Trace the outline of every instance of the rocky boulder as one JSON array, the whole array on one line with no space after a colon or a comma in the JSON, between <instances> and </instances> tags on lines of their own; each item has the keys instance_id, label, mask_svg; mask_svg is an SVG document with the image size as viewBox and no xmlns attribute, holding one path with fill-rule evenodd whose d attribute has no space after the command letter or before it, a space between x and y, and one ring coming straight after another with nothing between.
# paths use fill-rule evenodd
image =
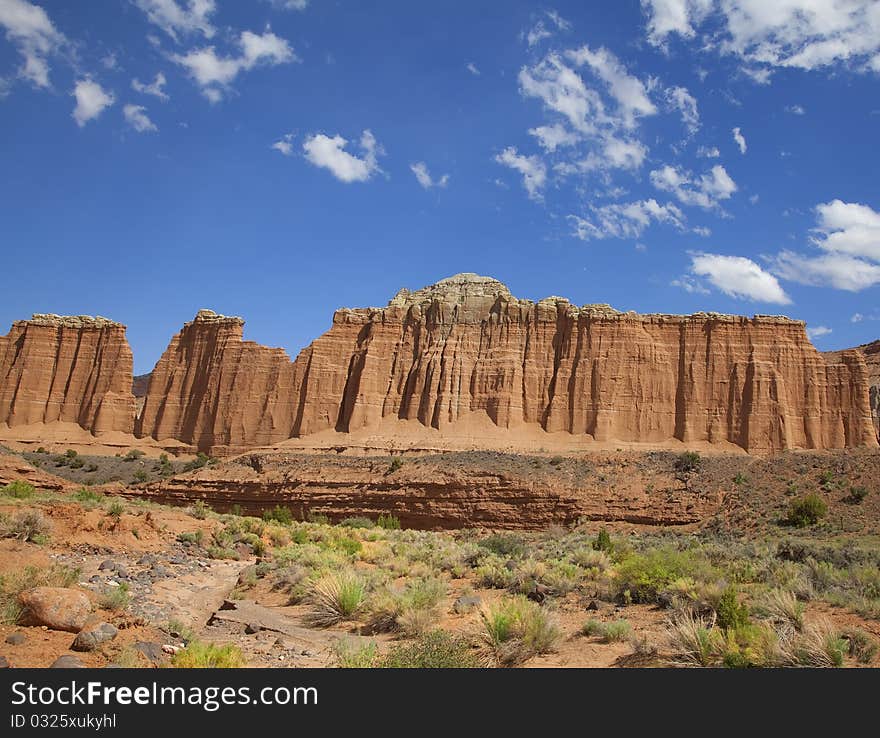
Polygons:
<instances>
[{"instance_id":1,"label":"rocky boulder","mask_svg":"<svg viewBox=\"0 0 880 738\"><path fill-rule=\"evenodd\" d=\"M74 589L53 587L38 587L22 592L19 596L19 601L24 609L23 617L29 624L42 625L54 630L78 632L85 626L92 611L91 601L83 592Z\"/></svg>"},{"instance_id":2,"label":"rocky boulder","mask_svg":"<svg viewBox=\"0 0 880 738\"><path fill-rule=\"evenodd\" d=\"M112 640L118 635L118 629L113 625L106 622L95 622L87 625L78 633L70 648L75 651L92 651L102 644Z\"/></svg>"}]
</instances>

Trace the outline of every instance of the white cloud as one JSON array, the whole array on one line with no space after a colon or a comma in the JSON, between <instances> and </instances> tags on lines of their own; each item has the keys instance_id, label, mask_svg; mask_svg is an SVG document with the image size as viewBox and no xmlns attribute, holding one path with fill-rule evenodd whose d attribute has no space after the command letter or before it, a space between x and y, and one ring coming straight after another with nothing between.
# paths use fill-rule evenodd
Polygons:
<instances>
[{"instance_id":1,"label":"white cloud","mask_svg":"<svg viewBox=\"0 0 880 738\"><path fill-rule=\"evenodd\" d=\"M700 23L708 14L712 6L712 0L642 0L643 9L648 13L648 38L654 45L663 46L671 33L676 33L686 38L692 38L695 34L694 26Z\"/></svg>"},{"instance_id":2,"label":"white cloud","mask_svg":"<svg viewBox=\"0 0 880 738\"><path fill-rule=\"evenodd\" d=\"M791 300L779 283L775 276L766 271L753 261L745 257L705 253L696 253L691 255L691 264L690 271L692 275L705 278L717 289L733 298L780 304L790 304Z\"/></svg>"},{"instance_id":3,"label":"white cloud","mask_svg":"<svg viewBox=\"0 0 880 738\"><path fill-rule=\"evenodd\" d=\"M757 204L760 198L760 196L756 193L757 194L753 194L748 197L749 202L753 205Z\"/></svg>"},{"instance_id":4,"label":"white cloud","mask_svg":"<svg viewBox=\"0 0 880 738\"><path fill-rule=\"evenodd\" d=\"M159 131L157 127L148 116L145 107L131 104L126 104L123 109L123 114L127 122L138 132L152 132Z\"/></svg>"},{"instance_id":5,"label":"white cloud","mask_svg":"<svg viewBox=\"0 0 880 738\"><path fill-rule=\"evenodd\" d=\"M707 31L701 41L704 47L739 58L747 72L759 81L766 81L771 68L789 67L811 70L837 64L846 64L860 71L880 69L880 5L874 0L740 0L641 0L648 18L647 29L649 40L656 45L664 45L669 35L677 34L687 39L694 38L702 24L706 21Z\"/></svg>"},{"instance_id":6,"label":"white cloud","mask_svg":"<svg viewBox=\"0 0 880 738\"><path fill-rule=\"evenodd\" d=\"M633 128L638 117L652 115L657 112L657 108L648 96L646 87L642 81L629 74L614 54L604 48L593 51L586 45L579 49L566 52L566 57L580 67L588 65L597 77L607 85L611 96L618 104L618 111L624 127Z\"/></svg>"},{"instance_id":7,"label":"white cloud","mask_svg":"<svg viewBox=\"0 0 880 738\"><path fill-rule=\"evenodd\" d=\"M880 262L880 214L865 204L849 203L836 199L830 202L818 205L815 209L818 223L816 229L817 236L813 239L817 246L826 251L866 258L872 261Z\"/></svg>"},{"instance_id":8,"label":"white cloud","mask_svg":"<svg viewBox=\"0 0 880 738\"><path fill-rule=\"evenodd\" d=\"M697 156L703 158L720 158L720 152L717 147L711 147L701 146L697 149L696 154Z\"/></svg>"},{"instance_id":9,"label":"white cloud","mask_svg":"<svg viewBox=\"0 0 880 738\"><path fill-rule=\"evenodd\" d=\"M851 322L854 323L862 322L864 319L864 315L860 313L855 313L851 318Z\"/></svg>"},{"instance_id":10,"label":"white cloud","mask_svg":"<svg viewBox=\"0 0 880 738\"><path fill-rule=\"evenodd\" d=\"M548 126L541 126L534 128L528 130L529 134L537 138L542 149L549 152L555 152L557 148L574 145L579 141L579 137L574 133L566 129L564 125L558 123Z\"/></svg>"},{"instance_id":11,"label":"white cloud","mask_svg":"<svg viewBox=\"0 0 880 738\"><path fill-rule=\"evenodd\" d=\"M801 105L794 104L796 105L786 106L785 111L795 115L804 115L806 111Z\"/></svg>"},{"instance_id":12,"label":"white cloud","mask_svg":"<svg viewBox=\"0 0 880 738\"><path fill-rule=\"evenodd\" d=\"M747 150L747 144L744 136L741 131L740 127L736 127L732 129L732 133L733 139L737 145L741 153L741 154L745 154Z\"/></svg>"},{"instance_id":13,"label":"white cloud","mask_svg":"<svg viewBox=\"0 0 880 738\"><path fill-rule=\"evenodd\" d=\"M705 209L717 208L721 200L729 199L737 190L737 186L721 164L712 167L710 171L697 177L692 173L677 167L666 165L650 172L650 181L657 189L674 194L679 201L687 205L695 205Z\"/></svg>"},{"instance_id":14,"label":"white cloud","mask_svg":"<svg viewBox=\"0 0 880 738\"><path fill-rule=\"evenodd\" d=\"M531 199L539 200L543 197L542 190L546 182L547 173L546 166L537 156L530 156L520 155L515 147L508 147L495 157L496 162L519 172L523 177L523 185Z\"/></svg>"},{"instance_id":15,"label":"white cloud","mask_svg":"<svg viewBox=\"0 0 880 738\"><path fill-rule=\"evenodd\" d=\"M314 134L306 137L303 146L307 160L317 167L328 169L339 181L347 183L368 181L376 173L381 171L378 165L377 157L385 152L377 142L370 130L364 130L360 142L360 147L363 153L363 157L358 157L345 150L349 141L338 134L332 137L321 134Z\"/></svg>"},{"instance_id":16,"label":"white cloud","mask_svg":"<svg viewBox=\"0 0 880 738\"><path fill-rule=\"evenodd\" d=\"M540 19L524 36L528 46L531 48L539 43L543 40L552 36L553 32L545 23L544 19ZM555 29L559 31L565 31L570 30L571 24L566 20L560 16L556 10L545 11L546 18Z\"/></svg>"},{"instance_id":17,"label":"white cloud","mask_svg":"<svg viewBox=\"0 0 880 738\"><path fill-rule=\"evenodd\" d=\"M268 0L275 7L282 10L304 11L308 6L309 0Z\"/></svg>"},{"instance_id":18,"label":"white cloud","mask_svg":"<svg viewBox=\"0 0 880 738\"><path fill-rule=\"evenodd\" d=\"M880 266L861 259L844 254L829 253L818 256L807 256L788 250L784 250L770 259L772 271L777 275L785 279L812 286L829 286L843 290L857 292L880 283Z\"/></svg>"},{"instance_id":19,"label":"white cloud","mask_svg":"<svg viewBox=\"0 0 880 738\"><path fill-rule=\"evenodd\" d=\"M149 84L142 83L137 78L133 79L131 85L134 90L143 94L152 95L164 101L169 100L169 96L163 89L166 83L166 78L161 71L157 73L153 82Z\"/></svg>"},{"instance_id":20,"label":"white cloud","mask_svg":"<svg viewBox=\"0 0 880 738\"><path fill-rule=\"evenodd\" d=\"M705 295L710 294L710 290L705 287L701 282L690 275L682 275L682 276L669 282L671 286L679 287L689 293Z\"/></svg>"},{"instance_id":21,"label":"white cloud","mask_svg":"<svg viewBox=\"0 0 880 738\"><path fill-rule=\"evenodd\" d=\"M806 331L809 338L812 339L816 339L828 335L832 333L832 328L825 326L818 326L814 327L808 327Z\"/></svg>"},{"instance_id":22,"label":"white cloud","mask_svg":"<svg viewBox=\"0 0 880 738\"><path fill-rule=\"evenodd\" d=\"M700 226L696 226L691 229L693 233L699 236L706 238L711 236L712 232L708 227Z\"/></svg>"},{"instance_id":23,"label":"white cloud","mask_svg":"<svg viewBox=\"0 0 880 738\"><path fill-rule=\"evenodd\" d=\"M66 41L65 37L56 29L44 9L25 0L0 0L0 27L5 29L7 40L15 47L25 61L17 75L38 87L50 87L48 57L59 50Z\"/></svg>"},{"instance_id":24,"label":"white cloud","mask_svg":"<svg viewBox=\"0 0 880 738\"><path fill-rule=\"evenodd\" d=\"M812 245L820 250L820 254L802 254L789 250L784 250L769 260L775 273L786 279L814 286L828 286L849 291L859 291L880 283L880 214L867 205L856 203L848 203L836 199L830 202L817 205L815 209L817 223L810 238Z\"/></svg>"},{"instance_id":25,"label":"white cloud","mask_svg":"<svg viewBox=\"0 0 880 738\"><path fill-rule=\"evenodd\" d=\"M472 75L476 76L480 76L481 72L480 71L473 62L467 62L466 68Z\"/></svg>"},{"instance_id":26,"label":"white cloud","mask_svg":"<svg viewBox=\"0 0 880 738\"><path fill-rule=\"evenodd\" d=\"M103 110L114 103L114 97L112 93L104 90L98 83L89 78L84 78L77 81L72 94L76 100L76 105L72 115L78 126L82 127L89 121L99 116Z\"/></svg>"},{"instance_id":27,"label":"white cloud","mask_svg":"<svg viewBox=\"0 0 880 738\"><path fill-rule=\"evenodd\" d=\"M200 33L207 38L214 37L215 29L208 18L216 11L216 4L214 0L161 0L134 0L136 5L146 14L149 21L163 30L175 41L179 40L178 34L185 35Z\"/></svg>"},{"instance_id":28,"label":"white cloud","mask_svg":"<svg viewBox=\"0 0 880 738\"><path fill-rule=\"evenodd\" d=\"M653 199L624 203L616 203L592 208L593 216L589 219L574 215L567 216L574 226L574 235L582 240L613 238L638 238L652 222L665 223L681 230L684 226L684 215L678 207L670 203L663 206Z\"/></svg>"},{"instance_id":29,"label":"white cloud","mask_svg":"<svg viewBox=\"0 0 880 738\"><path fill-rule=\"evenodd\" d=\"M293 148L292 145L294 135L291 131L290 133L285 134L277 141L272 144L271 148L278 151L286 156L292 155Z\"/></svg>"},{"instance_id":30,"label":"white cloud","mask_svg":"<svg viewBox=\"0 0 880 738\"><path fill-rule=\"evenodd\" d=\"M553 9L546 11L546 15L557 28L559 31L566 31L571 29L571 23L565 19L561 17L557 11Z\"/></svg>"},{"instance_id":31,"label":"white cloud","mask_svg":"<svg viewBox=\"0 0 880 738\"><path fill-rule=\"evenodd\" d=\"M666 95L667 103L680 112L682 121L690 135L694 134L700 127L700 117L698 111L696 100L685 87L671 87L666 90Z\"/></svg>"},{"instance_id":32,"label":"white cloud","mask_svg":"<svg viewBox=\"0 0 880 738\"><path fill-rule=\"evenodd\" d=\"M410 169L414 174L419 184L425 189L429 189L433 187L445 188L449 180L449 174L442 175L438 180L433 180L427 167L424 162L417 162L410 165Z\"/></svg>"},{"instance_id":33,"label":"white cloud","mask_svg":"<svg viewBox=\"0 0 880 738\"><path fill-rule=\"evenodd\" d=\"M595 132L595 120L606 121L603 102L597 92L587 89L582 79L576 72L565 64L557 54L551 53L536 65L522 68L519 74L520 90L524 96L539 98L544 103L545 107L567 118L573 128L582 133Z\"/></svg>"},{"instance_id":34,"label":"white cloud","mask_svg":"<svg viewBox=\"0 0 880 738\"><path fill-rule=\"evenodd\" d=\"M262 34L257 34L247 31L241 33L238 40L241 51L240 56L230 57L218 56L213 45L191 51L184 55L172 55L172 60L184 67L202 89L202 93L213 103L218 102L231 84L242 71L248 71L258 66L273 66L299 60L286 40L267 30Z\"/></svg>"}]
</instances>

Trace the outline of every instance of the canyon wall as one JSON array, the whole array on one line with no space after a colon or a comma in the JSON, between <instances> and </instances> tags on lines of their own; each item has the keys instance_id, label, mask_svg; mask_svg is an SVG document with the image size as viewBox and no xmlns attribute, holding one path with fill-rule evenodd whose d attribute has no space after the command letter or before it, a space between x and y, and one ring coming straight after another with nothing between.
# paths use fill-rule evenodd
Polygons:
<instances>
[{"instance_id":1,"label":"canyon wall","mask_svg":"<svg viewBox=\"0 0 880 738\"><path fill-rule=\"evenodd\" d=\"M734 444L751 452L765 453L788 448L834 448L877 445L868 399L868 370L860 352L843 352L829 361L810 344L802 322L776 316L739 317L704 313L685 316L624 314L604 305L575 306L555 296L536 302L517 299L496 279L461 274L416 292L400 291L385 308L337 310L332 327L291 362L285 352L242 341L242 321L203 311L176 336L152 374L137 433L158 439L175 438L207 451L230 452L324 431L381 431L389 420L411 420L430 428L478 437L483 419L509 431L531 427L612 441Z\"/></svg>"},{"instance_id":2,"label":"canyon wall","mask_svg":"<svg viewBox=\"0 0 880 738\"><path fill-rule=\"evenodd\" d=\"M0 336L0 423L11 427L58 422L74 423L96 435L117 431L132 434L134 421L134 398L131 391L132 373L132 354L125 336L125 326L103 318L36 314L29 320L16 321L7 336Z\"/></svg>"},{"instance_id":3,"label":"canyon wall","mask_svg":"<svg viewBox=\"0 0 880 738\"><path fill-rule=\"evenodd\" d=\"M868 372L869 390L869 400L875 431L880 439L880 340L861 345L850 350L860 353L864 358ZM826 355L833 361L838 360L844 352L830 352Z\"/></svg>"},{"instance_id":4,"label":"canyon wall","mask_svg":"<svg viewBox=\"0 0 880 738\"><path fill-rule=\"evenodd\" d=\"M405 437L415 425L489 446L487 429L525 440L542 430L602 442L670 443L734 445L757 454L792 448L820 449L878 445L869 397L872 372L876 389L879 352L853 350L823 356L809 343L803 323L778 316L739 317L704 312L688 316L623 313L604 305L576 306L557 296L534 302L515 298L500 281L464 273L412 293L402 289L384 308L338 309L331 328L291 361L286 351L243 340L243 320L202 310L173 339L135 399L132 389L132 360L123 325L101 318L41 316L15 323L9 335L0 339L0 427L69 421L97 435L116 430L153 441L181 443L212 454L234 453L324 431Z\"/></svg>"}]
</instances>

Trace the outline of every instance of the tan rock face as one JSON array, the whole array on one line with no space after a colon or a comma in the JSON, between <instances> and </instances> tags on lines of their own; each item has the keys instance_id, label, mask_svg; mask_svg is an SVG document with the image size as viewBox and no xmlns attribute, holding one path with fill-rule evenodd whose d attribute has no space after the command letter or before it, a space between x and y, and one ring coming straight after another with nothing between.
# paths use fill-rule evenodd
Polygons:
<instances>
[{"instance_id":1,"label":"tan rock face","mask_svg":"<svg viewBox=\"0 0 880 738\"><path fill-rule=\"evenodd\" d=\"M605 305L575 306L556 296L536 302L515 299L501 282L464 273L413 293L402 289L385 308L343 309L336 312L331 329L290 362L285 352L242 341L242 320L203 311L174 338L152 375L137 433L159 439L176 438L209 451L237 451L327 430L346 432L377 429L388 419L412 420L441 431L466 428L480 416L511 431L528 424L550 431L589 436L599 441L731 443L758 454L793 447L818 449L877 445L868 398L868 369L860 352L844 352L828 361L808 342L803 323L778 316L742 317L702 313L689 316L623 314Z\"/></svg>"},{"instance_id":2,"label":"tan rock face","mask_svg":"<svg viewBox=\"0 0 880 738\"><path fill-rule=\"evenodd\" d=\"M27 622L36 625L44 625L51 629L74 632L79 632L87 623L91 610L91 603L84 593L73 589L54 587L38 587L22 592L19 596L19 600L25 611L24 616Z\"/></svg>"},{"instance_id":3,"label":"tan rock face","mask_svg":"<svg viewBox=\"0 0 880 738\"><path fill-rule=\"evenodd\" d=\"M29 320L15 322L7 336L0 336L0 423L15 426L58 421L75 423L95 434L116 431L132 433L134 420L134 398L131 392L132 354L125 336L125 326L103 318L36 314Z\"/></svg>"},{"instance_id":4,"label":"tan rock face","mask_svg":"<svg viewBox=\"0 0 880 738\"><path fill-rule=\"evenodd\" d=\"M880 437L880 340L856 347L850 351L856 351L863 356L867 367L869 385L869 399L875 431ZM827 355L837 360L844 352L829 352Z\"/></svg>"}]
</instances>

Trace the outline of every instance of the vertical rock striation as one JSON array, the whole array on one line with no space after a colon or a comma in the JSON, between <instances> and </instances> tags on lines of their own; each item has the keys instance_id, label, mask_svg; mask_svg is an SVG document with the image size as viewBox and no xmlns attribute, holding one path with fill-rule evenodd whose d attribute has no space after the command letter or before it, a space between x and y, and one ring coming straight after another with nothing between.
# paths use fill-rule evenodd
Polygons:
<instances>
[{"instance_id":1,"label":"vertical rock striation","mask_svg":"<svg viewBox=\"0 0 880 738\"><path fill-rule=\"evenodd\" d=\"M125 336L125 326L101 317L35 314L30 320L16 321L8 335L0 337L0 422L10 427L57 422L74 423L96 435L117 431L132 434L134 419L134 398L131 391L132 354Z\"/></svg>"},{"instance_id":2,"label":"vertical rock striation","mask_svg":"<svg viewBox=\"0 0 880 738\"><path fill-rule=\"evenodd\" d=\"M337 310L330 330L311 344L291 363L285 352L242 341L242 320L203 311L174 338L152 375L137 432L157 439L176 438L205 450L235 451L328 430L344 433L380 429L388 420L410 420L438 430L478 434L482 418L511 431L528 426L591 437L599 441L733 443L751 452L765 453L788 448L834 448L877 445L868 399L868 371L862 354L847 351L827 361L808 341L803 323L778 316L742 317L702 313L689 316L624 314L605 305L574 306L563 298L552 297L536 302L514 298L503 284L493 279L462 273L416 292L401 290L385 308Z\"/></svg>"},{"instance_id":3,"label":"vertical rock striation","mask_svg":"<svg viewBox=\"0 0 880 738\"><path fill-rule=\"evenodd\" d=\"M857 352L863 356L867 367L869 387L869 399L874 426L876 434L880 438L880 340L869 343L848 350ZM847 351L840 352L830 352L826 355L833 361L839 360Z\"/></svg>"}]
</instances>

